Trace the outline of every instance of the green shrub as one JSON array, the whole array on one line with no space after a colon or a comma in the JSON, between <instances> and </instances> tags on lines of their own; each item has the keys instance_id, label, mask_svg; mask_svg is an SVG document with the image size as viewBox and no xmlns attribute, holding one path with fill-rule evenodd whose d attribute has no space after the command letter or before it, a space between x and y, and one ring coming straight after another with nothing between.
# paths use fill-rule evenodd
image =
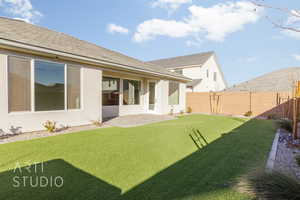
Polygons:
<instances>
[{"instance_id":1,"label":"green shrub","mask_svg":"<svg viewBox=\"0 0 300 200\"><path fill-rule=\"evenodd\" d=\"M55 132L57 128L56 127L56 122L52 121L48 121L50 120L46 121L43 125L47 131L51 133Z\"/></svg>"},{"instance_id":2,"label":"green shrub","mask_svg":"<svg viewBox=\"0 0 300 200\"><path fill-rule=\"evenodd\" d=\"M247 117L251 117L253 115L252 111L249 111L245 113L244 116Z\"/></svg>"},{"instance_id":3,"label":"green shrub","mask_svg":"<svg viewBox=\"0 0 300 200\"><path fill-rule=\"evenodd\" d=\"M94 126L101 127L102 126L102 122L99 120L93 120L91 121Z\"/></svg>"},{"instance_id":4,"label":"green shrub","mask_svg":"<svg viewBox=\"0 0 300 200\"><path fill-rule=\"evenodd\" d=\"M192 113L192 109L189 105L189 107L187 107L187 113Z\"/></svg>"},{"instance_id":5,"label":"green shrub","mask_svg":"<svg viewBox=\"0 0 300 200\"><path fill-rule=\"evenodd\" d=\"M241 185L240 183L240 191L245 192L252 195L257 199L266 200L293 200L300 199L300 182L293 178L277 172L271 172L269 173L262 170L252 173L248 174L245 179L244 178Z\"/></svg>"},{"instance_id":6,"label":"green shrub","mask_svg":"<svg viewBox=\"0 0 300 200\"><path fill-rule=\"evenodd\" d=\"M293 130L292 121L287 119L281 119L276 121L277 127L285 130L289 132L292 132Z\"/></svg>"}]
</instances>

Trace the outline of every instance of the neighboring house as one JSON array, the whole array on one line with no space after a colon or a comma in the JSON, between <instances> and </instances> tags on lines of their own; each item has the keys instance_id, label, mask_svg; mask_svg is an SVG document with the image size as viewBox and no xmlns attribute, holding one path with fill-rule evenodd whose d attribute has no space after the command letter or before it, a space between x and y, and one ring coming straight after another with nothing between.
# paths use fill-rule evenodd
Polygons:
<instances>
[{"instance_id":1,"label":"neighboring house","mask_svg":"<svg viewBox=\"0 0 300 200\"><path fill-rule=\"evenodd\" d=\"M105 118L126 115L147 113L162 114L167 114L171 112L179 112L185 110L186 84L190 79L176 73L171 72L159 66L143 62L85 41L77 39L71 36L27 23L19 20L0 18L0 83L1 87L0 94L0 131L31 131L44 129L42 124L48 120L56 121L58 125L73 126L89 124L93 121L101 121Z\"/></svg>"},{"instance_id":2,"label":"neighboring house","mask_svg":"<svg viewBox=\"0 0 300 200\"><path fill-rule=\"evenodd\" d=\"M224 90L227 86L227 84L222 71L218 63L216 55L214 52L207 52L198 54L183 56L151 61L149 63L161 66L171 71L174 71L192 79L192 81L187 84L187 91L192 92L200 92L219 91Z\"/></svg>"},{"instance_id":3,"label":"neighboring house","mask_svg":"<svg viewBox=\"0 0 300 200\"><path fill-rule=\"evenodd\" d=\"M227 89L226 90L226 91L233 92L239 92L243 91L250 92L275 92L292 91L295 87L296 81L300 81L300 67L290 67L292 68L288 68L282 69L268 73L253 79L233 86Z\"/></svg>"}]
</instances>

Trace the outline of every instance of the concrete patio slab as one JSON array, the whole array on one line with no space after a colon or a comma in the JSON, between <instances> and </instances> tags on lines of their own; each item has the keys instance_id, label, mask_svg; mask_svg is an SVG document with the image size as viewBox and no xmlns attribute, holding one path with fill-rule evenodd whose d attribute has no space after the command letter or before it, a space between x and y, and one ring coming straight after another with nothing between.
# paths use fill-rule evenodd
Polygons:
<instances>
[{"instance_id":1,"label":"concrete patio slab","mask_svg":"<svg viewBox=\"0 0 300 200\"><path fill-rule=\"evenodd\" d=\"M104 122L104 125L106 125L118 127L132 127L144 125L168 120L173 120L177 118L175 116L167 115L163 115L145 114L141 114L139 115L133 115L123 116L111 119Z\"/></svg>"}]
</instances>

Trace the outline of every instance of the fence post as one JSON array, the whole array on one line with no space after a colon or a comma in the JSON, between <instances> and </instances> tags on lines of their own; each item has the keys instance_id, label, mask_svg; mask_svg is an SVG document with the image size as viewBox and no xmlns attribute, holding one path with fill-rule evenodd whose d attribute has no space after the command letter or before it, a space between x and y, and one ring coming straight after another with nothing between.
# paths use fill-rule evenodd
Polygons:
<instances>
[{"instance_id":1,"label":"fence post","mask_svg":"<svg viewBox=\"0 0 300 200\"><path fill-rule=\"evenodd\" d=\"M252 112L252 92L250 90L249 94L250 102L250 109L249 107L250 110L248 111Z\"/></svg>"},{"instance_id":2,"label":"fence post","mask_svg":"<svg viewBox=\"0 0 300 200\"><path fill-rule=\"evenodd\" d=\"M295 141L298 137L298 99L296 96L293 100L293 138Z\"/></svg>"},{"instance_id":3,"label":"fence post","mask_svg":"<svg viewBox=\"0 0 300 200\"><path fill-rule=\"evenodd\" d=\"M300 89L300 81L297 81L294 90L293 109L293 139L298 139L298 122L299 106Z\"/></svg>"}]
</instances>

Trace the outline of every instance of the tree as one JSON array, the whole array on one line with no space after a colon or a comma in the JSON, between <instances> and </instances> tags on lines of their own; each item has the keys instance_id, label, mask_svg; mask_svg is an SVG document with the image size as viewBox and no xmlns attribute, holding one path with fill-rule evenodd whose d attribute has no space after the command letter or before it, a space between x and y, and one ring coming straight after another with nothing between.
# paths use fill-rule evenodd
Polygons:
<instances>
[{"instance_id":1,"label":"tree","mask_svg":"<svg viewBox=\"0 0 300 200\"><path fill-rule=\"evenodd\" d=\"M299 24L300 20L300 10L296 9L291 9L282 7L278 7L267 4L264 0L253 0L255 1L251 1L256 7L260 8L264 8L280 12L282 14L284 14L288 16L288 20L283 21L285 22L280 22L279 20L275 20L272 18L268 16L265 16L267 20L271 22L275 27L285 30L295 32L299 32L300 34L300 28ZM297 24L298 22L298 26Z\"/></svg>"}]
</instances>

